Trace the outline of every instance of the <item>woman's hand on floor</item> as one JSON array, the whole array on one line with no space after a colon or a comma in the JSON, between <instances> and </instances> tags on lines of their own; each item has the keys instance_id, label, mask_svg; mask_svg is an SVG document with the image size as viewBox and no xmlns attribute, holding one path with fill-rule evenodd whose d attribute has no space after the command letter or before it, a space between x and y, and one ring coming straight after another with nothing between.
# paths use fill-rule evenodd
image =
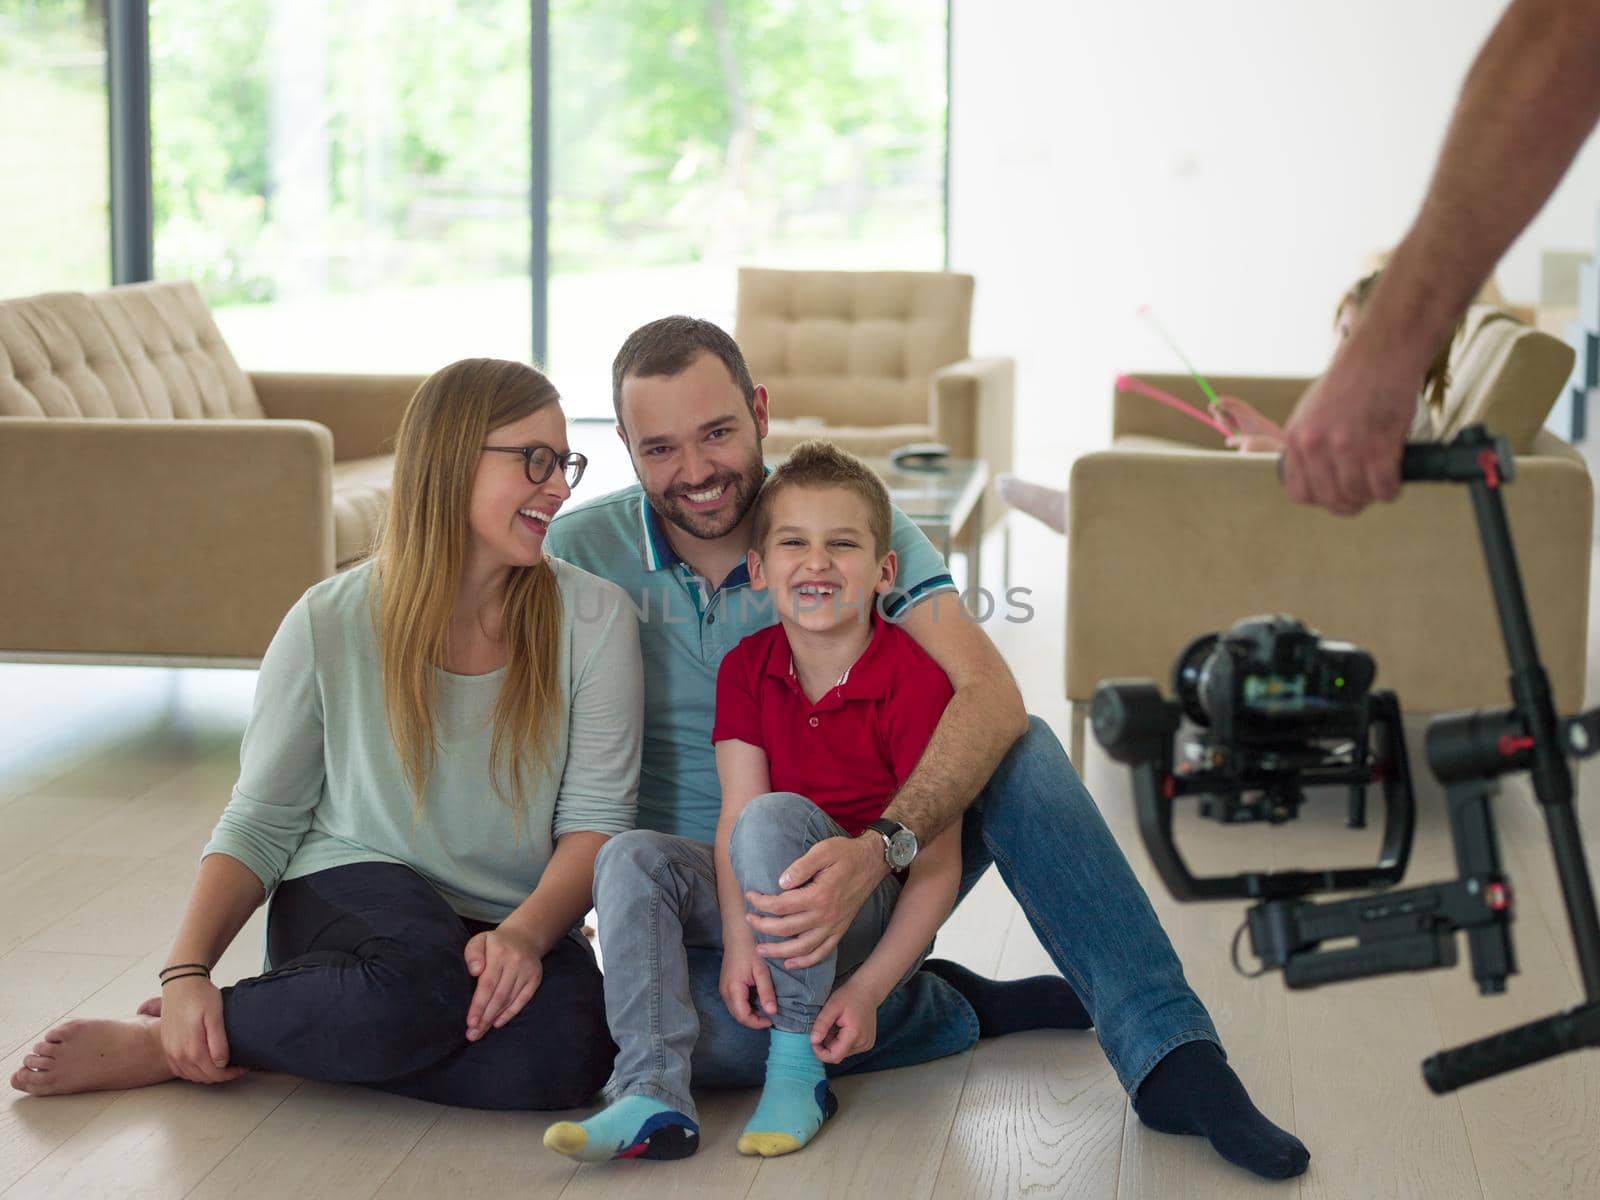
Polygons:
<instances>
[{"instance_id":1,"label":"woman's hand on floor","mask_svg":"<svg viewBox=\"0 0 1600 1200\"><path fill-rule=\"evenodd\" d=\"M495 929L482 932L468 940L464 952L467 969L478 981L467 1015L467 1040L476 1041L492 1028L500 1028L514 1018L532 998L542 981L542 956L531 936L513 927L502 925Z\"/></svg>"},{"instance_id":2,"label":"woman's hand on floor","mask_svg":"<svg viewBox=\"0 0 1600 1200\"><path fill-rule=\"evenodd\" d=\"M169 1068L179 1077L193 1082L210 1084L228 1082L246 1073L246 1068L229 1066L229 1050L224 1024L221 992L209 978L191 976L172 981L162 988L161 1041Z\"/></svg>"}]
</instances>

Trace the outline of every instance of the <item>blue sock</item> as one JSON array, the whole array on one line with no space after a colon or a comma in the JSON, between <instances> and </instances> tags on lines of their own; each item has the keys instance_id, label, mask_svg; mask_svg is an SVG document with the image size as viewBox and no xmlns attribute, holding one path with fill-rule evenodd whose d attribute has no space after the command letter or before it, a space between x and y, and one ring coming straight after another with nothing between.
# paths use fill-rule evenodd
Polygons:
<instances>
[{"instance_id":1,"label":"blue sock","mask_svg":"<svg viewBox=\"0 0 1600 1200\"><path fill-rule=\"evenodd\" d=\"M698 1147L699 1130L696 1121L652 1097L628 1094L584 1122L558 1122L547 1128L543 1139L546 1147L581 1162L598 1162L628 1158L677 1159L692 1155Z\"/></svg>"},{"instance_id":2,"label":"blue sock","mask_svg":"<svg viewBox=\"0 0 1600 1200\"><path fill-rule=\"evenodd\" d=\"M827 1084L824 1066L812 1050L809 1033L792 1033L773 1029L762 1095L757 1108L738 1141L737 1148L741 1154L767 1157L788 1154L805 1146L837 1108L837 1103Z\"/></svg>"}]
</instances>

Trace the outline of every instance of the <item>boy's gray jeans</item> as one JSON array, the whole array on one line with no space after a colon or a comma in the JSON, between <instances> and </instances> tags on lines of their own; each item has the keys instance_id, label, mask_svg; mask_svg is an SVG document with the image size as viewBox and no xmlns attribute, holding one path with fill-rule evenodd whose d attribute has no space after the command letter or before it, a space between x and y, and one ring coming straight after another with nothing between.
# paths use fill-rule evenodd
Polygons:
<instances>
[{"instance_id":1,"label":"boy's gray jeans","mask_svg":"<svg viewBox=\"0 0 1600 1200\"><path fill-rule=\"evenodd\" d=\"M697 1120L690 1089L692 1052L700 1029L691 995L687 948L722 948L722 930L712 845L654 831L636 830L613 837L603 845L596 860L594 892L604 964L607 1019L619 1053L606 1093L609 1102L631 1094L648 1095ZM812 846L846 831L809 800L794 793L769 793L751 800L737 821L730 837L730 855L742 892L778 893L778 876ZM780 960L768 960L778 1005L773 1027L790 1032L809 1032L834 983L864 962L885 930L902 885L892 874L869 897L833 953L809 968L785 969ZM758 941L784 940L756 934Z\"/></svg>"}]
</instances>

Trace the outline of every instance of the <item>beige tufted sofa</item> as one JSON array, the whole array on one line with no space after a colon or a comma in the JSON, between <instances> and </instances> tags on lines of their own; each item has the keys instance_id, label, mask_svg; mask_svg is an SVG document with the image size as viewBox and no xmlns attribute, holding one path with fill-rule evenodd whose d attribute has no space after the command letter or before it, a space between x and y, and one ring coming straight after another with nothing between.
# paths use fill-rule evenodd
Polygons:
<instances>
[{"instance_id":1,"label":"beige tufted sofa","mask_svg":"<svg viewBox=\"0 0 1600 1200\"><path fill-rule=\"evenodd\" d=\"M376 531L387 501L392 469L389 444L418 377L244 373L239 369L194 285L164 282L0 301L0 658L13 660L248 663L259 659L283 615L305 588L362 556Z\"/></svg>"},{"instance_id":2,"label":"beige tufted sofa","mask_svg":"<svg viewBox=\"0 0 1600 1200\"><path fill-rule=\"evenodd\" d=\"M1192 638L1250 615L1277 611L1299 617L1324 634L1367 647L1379 666L1377 685L1397 691L1404 710L1423 713L1508 703L1508 669L1466 488L1442 485L1408 486L1394 504L1374 506L1353 520L1289 502L1276 477L1276 456L1224 450L1214 432L1140 396L1121 392L1114 396L1113 447L1077 458L1070 475L1065 693L1073 705L1073 756L1080 762L1087 708L1098 682L1109 677L1153 677L1168 689L1173 659ZM1535 631L1559 712L1574 712L1584 700L1593 486L1581 455L1541 426L1572 369L1573 349L1489 306L1474 306L1453 349L1441 439L1478 422L1511 441L1518 475L1504 493ZM1281 423L1310 384L1309 378L1211 377L1218 393L1238 395ZM1206 402L1190 378L1145 374L1139 377L1200 406Z\"/></svg>"},{"instance_id":3,"label":"beige tufted sofa","mask_svg":"<svg viewBox=\"0 0 1600 1200\"><path fill-rule=\"evenodd\" d=\"M970 275L942 272L799 271L747 268L739 270L735 333L756 382L768 387L773 421L765 445L773 456L782 456L807 437L826 437L857 454L877 458L906 443L936 441L948 445L955 456L983 459L992 477L1012 465L1014 365L1010 358L972 359L968 350L974 279ZM981 508L989 527L1003 519L1007 507L988 496Z\"/></svg>"}]
</instances>

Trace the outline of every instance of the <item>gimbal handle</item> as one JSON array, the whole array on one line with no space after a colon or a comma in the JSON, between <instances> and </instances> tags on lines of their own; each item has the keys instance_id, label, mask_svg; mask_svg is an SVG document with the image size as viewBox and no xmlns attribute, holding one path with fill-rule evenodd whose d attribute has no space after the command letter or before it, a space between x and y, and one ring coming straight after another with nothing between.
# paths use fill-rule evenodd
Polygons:
<instances>
[{"instance_id":1,"label":"gimbal handle","mask_svg":"<svg viewBox=\"0 0 1600 1200\"><path fill-rule=\"evenodd\" d=\"M1586 994L1585 1006L1437 1054L1425 1064L1425 1078L1432 1089L1440 1093L1581 1046L1600 1046L1600 923L1573 803L1573 786L1566 756L1573 729L1579 730L1574 746L1588 735L1590 723L1581 718L1558 722L1546 673L1540 662L1500 490L1515 475L1510 447L1481 426L1470 426L1445 445L1408 445L1401 456L1402 480L1467 482L1507 654L1513 707L1484 717L1499 723L1526 744L1495 763L1490 755L1480 754L1483 776L1526 768L1545 816ZM1455 758L1458 767L1471 755Z\"/></svg>"}]
</instances>

